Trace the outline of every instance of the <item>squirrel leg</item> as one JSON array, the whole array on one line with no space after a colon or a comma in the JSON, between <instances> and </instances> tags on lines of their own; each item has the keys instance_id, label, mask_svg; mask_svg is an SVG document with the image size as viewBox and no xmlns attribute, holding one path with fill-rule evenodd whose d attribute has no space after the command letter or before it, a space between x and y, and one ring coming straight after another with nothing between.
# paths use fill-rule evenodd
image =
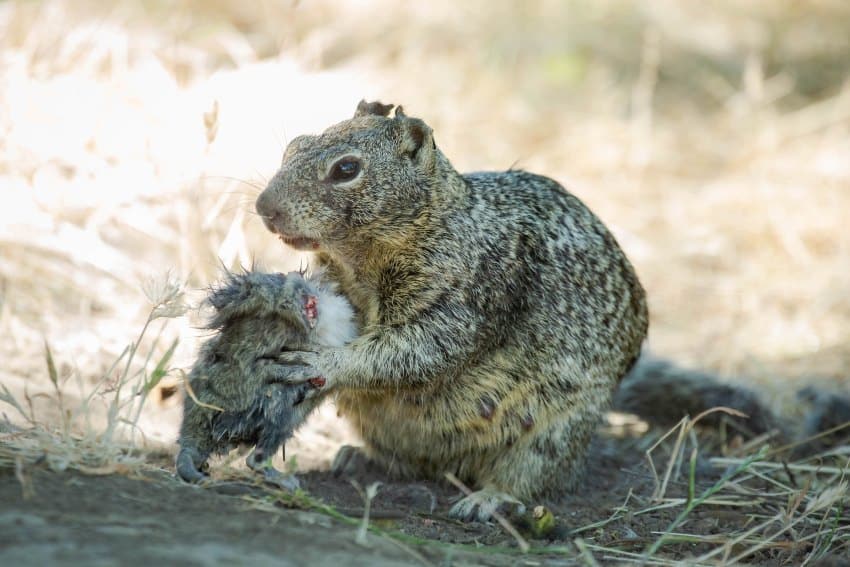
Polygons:
<instances>
[{"instance_id":1,"label":"squirrel leg","mask_svg":"<svg viewBox=\"0 0 850 567\"><path fill-rule=\"evenodd\" d=\"M489 521L494 511L524 513L524 505L534 504L532 499L541 497L556 498L575 488L580 480L590 439L600 419L601 411L590 407L585 411L556 417L547 425L532 424L529 430L507 449L503 446L490 448L483 459L492 463L477 481L481 489L461 499L449 510L449 516L466 521Z\"/></svg>"},{"instance_id":2,"label":"squirrel leg","mask_svg":"<svg viewBox=\"0 0 850 567\"><path fill-rule=\"evenodd\" d=\"M300 483L294 474L287 474L275 468L272 463L273 456L293 433L292 412L291 407L293 399L299 393L290 388L283 390L277 388L267 396L263 396L264 417L258 442L251 454L247 457L246 462L249 468L258 473L262 474L265 482L288 491L294 491L300 487Z\"/></svg>"}]
</instances>

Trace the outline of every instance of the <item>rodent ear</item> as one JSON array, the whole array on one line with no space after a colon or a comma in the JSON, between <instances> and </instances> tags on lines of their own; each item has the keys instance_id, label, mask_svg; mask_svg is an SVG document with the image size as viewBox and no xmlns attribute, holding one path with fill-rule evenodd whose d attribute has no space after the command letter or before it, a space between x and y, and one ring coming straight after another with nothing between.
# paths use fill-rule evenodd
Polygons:
<instances>
[{"instance_id":1,"label":"rodent ear","mask_svg":"<svg viewBox=\"0 0 850 567\"><path fill-rule=\"evenodd\" d=\"M374 116L387 117L394 105L392 104L382 104L380 101L368 102L364 99L359 102L355 113L354 118L365 116Z\"/></svg>"},{"instance_id":2,"label":"rodent ear","mask_svg":"<svg viewBox=\"0 0 850 567\"><path fill-rule=\"evenodd\" d=\"M211 287L205 302L214 308L216 313L215 318L219 321L224 321L238 314L244 309L245 305L246 299L250 297L250 283L244 278L228 273L224 280L218 284Z\"/></svg>"},{"instance_id":3,"label":"rodent ear","mask_svg":"<svg viewBox=\"0 0 850 567\"><path fill-rule=\"evenodd\" d=\"M251 277L252 272L238 274L227 271L223 279L218 283L212 286L205 302L214 308L215 314L207 327L212 328L219 328L231 321L241 317L245 317L261 308L265 301L261 286L256 286Z\"/></svg>"},{"instance_id":4,"label":"rodent ear","mask_svg":"<svg viewBox=\"0 0 850 567\"><path fill-rule=\"evenodd\" d=\"M395 119L401 127L401 143L400 148L403 154L407 155L415 162L427 168L431 167L435 159L436 146L433 137L432 129L423 121L417 118L409 118L403 113L403 108L400 106L396 108Z\"/></svg>"},{"instance_id":5,"label":"rodent ear","mask_svg":"<svg viewBox=\"0 0 850 567\"><path fill-rule=\"evenodd\" d=\"M222 311L237 301L240 296L246 295L248 283L245 277L225 269L224 276L221 281L211 286L209 293L205 301L217 311Z\"/></svg>"}]
</instances>

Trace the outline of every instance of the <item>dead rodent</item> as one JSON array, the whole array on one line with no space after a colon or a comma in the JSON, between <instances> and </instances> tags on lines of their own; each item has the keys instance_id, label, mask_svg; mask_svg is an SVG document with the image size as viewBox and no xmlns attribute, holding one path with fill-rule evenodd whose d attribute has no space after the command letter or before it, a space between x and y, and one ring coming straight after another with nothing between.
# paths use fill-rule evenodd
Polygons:
<instances>
[{"instance_id":1,"label":"dead rodent","mask_svg":"<svg viewBox=\"0 0 850 567\"><path fill-rule=\"evenodd\" d=\"M306 365L338 390L337 405L363 435L366 453L344 447L334 465L341 472L366 461L404 476L442 478L449 471L478 490L452 508L453 517L487 519L500 504L561 495L579 483L589 441L618 384L639 355L648 322L645 294L629 261L606 226L578 199L552 179L519 170L459 174L437 147L430 126L397 108L394 117L388 117L392 105L361 102L353 118L332 126L320 135L295 137L286 148L281 167L255 204L267 227L293 248L316 252L316 262L354 305L363 334L347 346L285 355L282 360Z\"/></svg>"},{"instance_id":2,"label":"dead rodent","mask_svg":"<svg viewBox=\"0 0 850 567\"><path fill-rule=\"evenodd\" d=\"M207 301L216 311L207 327L217 333L202 346L198 359L189 376L189 387L199 403L189 394L185 398L176 468L180 478L194 483L207 477L203 470L210 454L224 452L238 445L255 446L247 461L248 466L265 476L266 480L292 490L298 486L297 478L277 471L271 464L272 457L327 393L317 381L289 384L284 380L294 370L274 363L275 357L285 350L312 350L322 347L338 347L355 338L356 330L351 305L316 278L305 278L299 271L285 274L252 271L241 274L228 274L223 282L212 290Z\"/></svg>"}]
</instances>

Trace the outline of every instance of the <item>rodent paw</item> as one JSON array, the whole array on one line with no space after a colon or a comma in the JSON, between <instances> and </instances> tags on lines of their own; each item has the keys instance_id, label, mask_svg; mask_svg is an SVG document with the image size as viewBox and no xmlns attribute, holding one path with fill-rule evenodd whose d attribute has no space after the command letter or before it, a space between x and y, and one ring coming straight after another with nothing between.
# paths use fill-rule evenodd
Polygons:
<instances>
[{"instance_id":1,"label":"rodent paw","mask_svg":"<svg viewBox=\"0 0 850 567\"><path fill-rule=\"evenodd\" d=\"M274 486L290 492L293 492L300 488L300 482L294 474L286 474L270 466L263 471L263 476L265 482Z\"/></svg>"},{"instance_id":2,"label":"rodent paw","mask_svg":"<svg viewBox=\"0 0 850 567\"><path fill-rule=\"evenodd\" d=\"M256 449L246 458L246 463L250 469L263 475L264 482L287 491L295 491L300 487L300 483L294 474L287 474L280 471L273 466L271 462L271 458L266 456L263 451Z\"/></svg>"},{"instance_id":3,"label":"rodent paw","mask_svg":"<svg viewBox=\"0 0 850 567\"><path fill-rule=\"evenodd\" d=\"M198 466L195 461L201 459L196 450L192 449L188 449L184 447L179 451L175 465L177 476L185 482L195 484L199 484L209 479L209 475L207 474L208 466L205 460Z\"/></svg>"},{"instance_id":4,"label":"rodent paw","mask_svg":"<svg viewBox=\"0 0 850 567\"><path fill-rule=\"evenodd\" d=\"M178 478L187 483L202 485L210 480L210 476L207 474L200 471L189 471L185 469L177 469L177 474Z\"/></svg>"},{"instance_id":5,"label":"rodent paw","mask_svg":"<svg viewBox=\"0 0 850 567\"><path fill-rule=\"evenodd\" d=\"M486 522L490 520L496 512L505 516L520 515L525 512L525 506L518 500L509 494L486 488L467 495L453 505L449 512L450 517L466 522L475 521Z\"/></svg>"}]
</instances>

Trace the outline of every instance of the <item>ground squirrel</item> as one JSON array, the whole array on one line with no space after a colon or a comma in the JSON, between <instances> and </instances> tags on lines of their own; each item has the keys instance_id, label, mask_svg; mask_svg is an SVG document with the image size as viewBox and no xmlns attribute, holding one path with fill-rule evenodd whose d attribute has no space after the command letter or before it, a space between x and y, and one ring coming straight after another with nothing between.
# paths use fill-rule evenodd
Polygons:
<instances>
[{"instance_id":1,"label":"ground squirrel","mask_svg":"<svg viewBox=\"0 0 850 567\"><path fill-rule=\"evenodd\" d=\"M349 303L316 277L305 278L300 272L280 274L251 271L243 274L228 273L224 282L212 290L207 301L216 311L207 328L218 332L201 347L198 359L189 376L189 387L199 403L190 395L185 396L176 468L180 478L195 483L207 477L203 471L210 453L223 452L241 443L256 446L246 461L250 468L263 474L266 480L287 489L298 488L297 478L276 470L271 463L272 457L328 392L313 381L290 385L281 381L281 377L290 377L292 372L273 361L282 350L309 350L319 347L340 346L353 339L356 333L353 312Z\"/></svg>"},{"instance_id":2,"label":"ground squirrel","mask_svg":"<svg viewBox=\"0 0 850 567\"><path fill-rule=\"evenodd\" d=\"M486 520L500 504L526 502L535 497L556 497L577 485L590 438L610 402L613 390L637 359L648 327L646 297L634 270L609 230L583 203L552 179L519 170L459 174L436 146L430 126L398 109L389 117L392 106L363 101L352 118L331 127L319 136L299 136L288 144L280 168L255 205L267 228L295 249L315 251L315 261L355 307L363 333L346 347L280 355L282 363L300 364L338 390L337 405L363 435L367 459L401 475L440 478L449 471L478 489L451 508L453 517ZM342 469L365 456L345 447L335 463Z\"/></svg>"}]
</instances>

